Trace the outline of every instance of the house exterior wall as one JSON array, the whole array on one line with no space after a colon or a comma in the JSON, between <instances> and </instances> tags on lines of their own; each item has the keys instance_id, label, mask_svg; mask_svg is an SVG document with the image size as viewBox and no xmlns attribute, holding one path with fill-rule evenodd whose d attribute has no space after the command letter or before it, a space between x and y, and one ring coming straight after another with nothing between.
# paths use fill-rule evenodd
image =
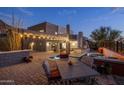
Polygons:
<instances>
[{"instance_id":1,"label":"house exterior wall","mask_svg":"<svg viewBox=\"0 0 124 93\"><path fill-rule=\"evenodd\" d=\"M66 28L58 26L58 34L62 34L66 35L67 33Z\"/></svg>"},{"instance_id":2,"label":"house exterior wall","mask_svg":"<svg viewBox=\"0 0 124 93\"><path fill-rule=\"evenodd\" d=\"M48 34L55 35L56 31L58 34L58 26L53 24L47 23L46 26L46 32L44 33Z\"/></svg>"},{"instance_id":3,"label":"house exterior wall","mask_svg":"<svg viewBox=\"0 0 124 93\"><path fill-rule=\"evenodd\" d=\"M55 35L55 32L59 33L58 32L58 26L57 25L46 22L43 23L29 27L27 28L30 30L41 32L39 31L43 30L44 32L43 33Z\"/></svg>"},{"instance_id":4,"label":"house exterior wall","mask_svg":"<svg viewBox=\"0 0 124 93\"><path fill-rule=\"evenodd\" d=\"M46 22L36 25L33 26L28 28L29 30L33 30L35 32L36 31L40 32L38 31L43 30L45 31L42 33L47 34L52 36L56 35L57 37L58 33L60 35L65 35L66 37L67 33L67 28L70 32L70 28L69 25L65 28L51 23ZM33 50L44 51L56 50L59 51L60 49L60 44L61 46L60 42L61 43L59 39L57 41L55 40L44 40L46 39L42 40L42 45L43 46L40 45L41 41L40 41L36 39L33 40L29 39L27 40L26 38L24 41L25 44L23 45L27 45L23 48L31 48L29 47L30 43L34 42L33 49ZM55 43L56 45L55 49L54 49L53 45L54 46ZM65 42L64 38L62 41L63 42ZM47 44L47 43L50 43L48 47ZM34 43L37 42L39 43ZM41 47L43 48L40 48Z\"/></svg>"},{"instance_id":5,"label":"house exterior wall","mask_svg":"<svg viewBox=\"0 0 124 93\"><path fill-rule=\"evenodd\" d=\"M46 51L46 40L42 39L37 39L39 38L34 39L31 37L23 37L22 40L23 47L22 45L23 49L32 49L34 51L42 51L42 52Z\"/></svg>"},{"instance_id":6,"label":"house exterior wall","mask_svg":"<svg viewBox=\"0 0 124 93\"><path fill-rule=\"evenodd\" d=\"M52 43L51 46L53 46L56 42L57 44L56 50L60 50L60 48L64 48L69 54L70 48L78 48L77 45L81 45L82 44L77 44L78 38L77 40L77 35L73 35L71 32L70 26L69 24L64 27L59 26L51 23L45 22L43 23L42 23L29 27L27 28L29 29L20 29L18 33L18 34L22 34L20 35L21 39L21 49L31 49L35 51L45 51L49 50L46 45L47 42L51 42ZM4 23L2 22L0 22L0 23L4 24L1 26L4 28L6 28ZM41 32L42 29L45 32ZM13 28L11 27L10 27L6 25L9 28ZM79 34L81 37L82 38L83 36ZM3 31L0 30L2 33ZM66 46L65 44L66 42ZM70 42L72 43L69 43Z\"/></svg>"},{"instance_id":7,"label":"house exterior wall","mask_svg":"<svg viewBox=\"0 0 124 93\"><path fill-rule=\"evenodd\" d=\"M40 32L40 30L44 30L45 33L46 31L46 23L45 22L43 23L29 27L28 26L28 30L31 30Z\"/></svg>"}]
</instances>

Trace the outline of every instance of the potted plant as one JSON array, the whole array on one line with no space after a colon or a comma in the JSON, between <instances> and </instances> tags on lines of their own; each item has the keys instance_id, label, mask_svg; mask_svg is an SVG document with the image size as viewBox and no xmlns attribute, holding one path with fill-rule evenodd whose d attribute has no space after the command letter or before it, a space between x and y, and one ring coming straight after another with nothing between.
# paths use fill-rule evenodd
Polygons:
<instances>
[{"instance_id":1,"label":"potted plant","mask_svg":"<svg viewBox=\"0 0 124 93\"><path fill-rule=\"evenodd\" d=\"M33 57L31 56L27 57L25 57L24 56L23 61L28 63L32 61Z\"/></svg>"},{"instance_id":2,"label":"potted plant","mask_svg":"<svg viewBox=\"0 0 124 93\"><path fill-rule=\"evenodd\" d=\"M73 65L72 61L69 61L68 63L69 65Z\"/></svg>"}]
</instances>

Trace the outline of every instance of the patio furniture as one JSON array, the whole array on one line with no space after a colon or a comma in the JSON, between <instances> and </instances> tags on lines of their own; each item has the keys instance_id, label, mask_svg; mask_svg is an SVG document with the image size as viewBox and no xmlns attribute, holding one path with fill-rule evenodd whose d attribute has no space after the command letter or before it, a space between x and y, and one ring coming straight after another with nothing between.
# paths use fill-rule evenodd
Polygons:
<instances>
[{"instance_id":1,"label":"patio furniture","mask_svg":"<svg viewBox=\"0 0 124 93\"><path fill-rule=\"evenodd\" d=\"M124 61L122 61L118 59L113 59L105 57L95 57L94 59L94 63L96 66L96 68L103 66L105 70L104 72L106 72L112 74L119 75L123 75L124 77L124 68L123 70L124 66Z\"/></svg>"},{"instance_id":2,"label":"patio furniture","mask_svg":"<svg viewBox=\"0 0 124 93\"><path fill-rule=\"evenodd\" d=\"M28 63L31 62L32 62L33 56L28 56L30 57L25 57L24 56L23 61Z\"/></svg>"},{"instance_id":3,"label":"patio furniture","mask_svg":"<svg viewBox=\"0 0 124 93\"><path fill-rule=\"evenodd\" d=\"M93 77L99 75L99 73L93 69L89 67L81 62L76 62L72 65L71 66L67 64L69 63L65 62L56 62L61 76L62 80L72 80L84 78L88 78Z\"/></svg>"},{"instance_id":4,"label":"patio furniture","mask_svg":"<svg viewBox=\"0 0 124 93\"><path fill-rule=\"evenodd\" d=\"M84 56L80 59L80 63L81 62L92 68L93 67L94 67L93 61L93 57L85 56Z\"/></svg>"},{"instance_id":5,"label":"patio furniture","mask_svg":"<svg viewBox=\"0 0 124 93\"><path fill-rule=\"evenodd\" d=\"M69 55L69 60L73 62L78 62L80 59L80 55L74 54L76 55L72 54L74 55Z\"/></svg>"},{"instance_id":6,"label":"patio furniture","mask_svg":"<svg viewBox=\"0 0 124 93\"><path fill-rule=\"evenodd\" d=\"M59 56L61 58L68 58L69 56L69 54L65 53L61 54L61 52Z\"/></svg>"},{"instance_id":7,"label":"patio furniture","mask_svg":"<svg viewBox=\"0 0 124 93\"><path fill-rule=\"evenodd\" d=\"M56 68L52 69L51 70L50 65L48 61L44 61L43 64L43 68L48 79L49 84L52 82L56 82L61 79L58 68L57 69L57 65Z\"/></svg>"}]
</instances>

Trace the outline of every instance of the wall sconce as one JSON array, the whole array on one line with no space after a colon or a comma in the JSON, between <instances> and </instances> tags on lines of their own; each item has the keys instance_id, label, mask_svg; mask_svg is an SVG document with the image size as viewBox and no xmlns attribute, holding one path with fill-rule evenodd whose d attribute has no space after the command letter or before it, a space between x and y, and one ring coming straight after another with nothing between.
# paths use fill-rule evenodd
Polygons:
<instances>
[{"instance_id":1,"label":"wall sconce","mask_svg":"<svg viewBox=\"0 0 124 93\"><path fill-rule=\"evenodd\" d=\"M74 46L77 44L74 42L71 44Z\"/></svg>"},{"instance_id":2,"label":"wall sconce","mask_svg":"<svg viewBox=\"0 0 124 93\"><path fill-rule=\"evenodd\" d=\"M33 36L33 39L37 38L35 37L37 36Z\"/></svg>"},{"instance_id":3,"label":"wall sconce","mask_svg":"<svg viewBox=\"0 0 124 93\"><path fill-rule=\"evenodd\" d=\"M49 42L47 42L46 44L47 48L49 46Z\"/></svg>"},{"instance_id":4,"label":"wall sconce","mask_svg":"<svg viewBox=\"0 0 124 93\"><path fill-rule=\"evenodd\" d=\"M34 42L33 43L32 41L31 46L34 46Z\"/></svg>"},{"instance_id":5,"label":"wall sconce","mask_svg":"<svg viewBox=\"0 0 124 93\"><path fill-rule=\"evenodd\" d=\"M41 39L40 35L38 38Z\"/></svg>"},{"instance_id":6,"label":"wall sconce","mask_svg":"<svg viewBox=\"0 0 124 93\"><path fill-rule=\"evenodd\" d=\"M55 36L56 35L59 33L55 32Z\"/></svg>"},{"instance_id":7,"label":"wall sconce","mask_svg":"<svg viewBox=\"0 0 124 93\"><path fill-rule=\"evenodd\" d=\"M21 39L23 36L21 33L20 35Z\"/></svg>"}]
</instances>

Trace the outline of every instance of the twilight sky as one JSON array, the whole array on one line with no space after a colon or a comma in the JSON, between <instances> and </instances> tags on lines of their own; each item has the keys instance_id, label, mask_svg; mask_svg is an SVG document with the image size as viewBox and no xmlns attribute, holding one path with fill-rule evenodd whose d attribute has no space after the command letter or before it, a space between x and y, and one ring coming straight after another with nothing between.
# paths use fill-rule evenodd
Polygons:
<instances>
[{"instance_id":1,"label":"twilight sky","mask_svg":"<svg viewBox=\"0 0 124 93\"><path fill-rule=\"evenodd\" d=\"M64 26L69 23L71 25L71 29L72 29L74 33L76 33L80 31L83 31L84 35L88 37L91 33L93 31L101 26L108 26L114 29L115 29L119 30L124 31L124 8L95 8L89 7L91 8L86 7L78 8L64 8L66 7L60 8L56 7L52 8L50 7L32 8L11 8L2 8L1 6L0 11L0 19L1 19L6 22L10 24L12 19L12 14L14 14L17 18L22 20L23 22L23 27L26 28L29 26L30 26L46 21L57 24L61 26Z\"/></svg>"}]
</instances>

